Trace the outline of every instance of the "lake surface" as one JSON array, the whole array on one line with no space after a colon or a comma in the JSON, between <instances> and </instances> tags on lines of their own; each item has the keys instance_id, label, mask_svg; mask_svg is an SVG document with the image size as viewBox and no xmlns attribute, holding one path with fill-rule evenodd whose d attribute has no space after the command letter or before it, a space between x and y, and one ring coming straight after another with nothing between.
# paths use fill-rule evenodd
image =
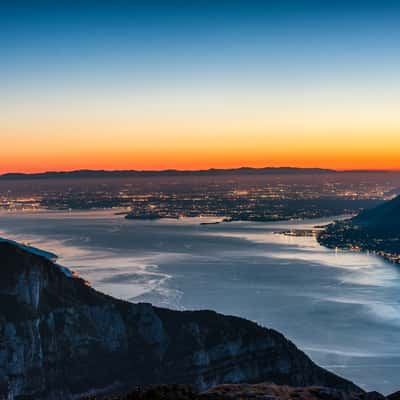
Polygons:
<instances>
[{"instance_id":1,"label":"lake surface","mask_svg":"<svg viewBox=\"0 0 400 400\"><path fill-rule=\"evenodd\" d=\"M0 213L0 236L23 241L60 255L60 263L75 270L96 288L114 296L135 302L142 301L177 309L213 309L223 313L241 316L280 331L293 341L317 363L351 380L366 389L389 393L400 389L400 267L386 262L372 255L330 250L320 246L313 237L288 237L274 232L291 228L308 228L330 221L318 220L272 223L256 223L238 222L213 225L199 225L207 219L195 219L148 221L129 221L108 211L74 212Z\"/></svg>"}]
</instances>

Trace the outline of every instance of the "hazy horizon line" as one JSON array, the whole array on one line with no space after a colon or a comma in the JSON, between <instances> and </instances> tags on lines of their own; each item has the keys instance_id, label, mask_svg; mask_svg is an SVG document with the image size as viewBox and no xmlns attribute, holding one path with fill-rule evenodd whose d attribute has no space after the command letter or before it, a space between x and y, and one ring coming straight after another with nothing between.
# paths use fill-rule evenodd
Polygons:
<instances>
[{"instance_id":1,"label":"hazy horizon line","mask_svg":"<svg viewBox=\"0 0 400 400\"><path fill-rule=\"evenodd\" d=\"M217 168L213 167L196 169L182 169L176 168L154 169L119 169L87 168L59 169L31 171L21 170L0 172L0 177L4 177L10 175L24 175L28 176L33 175L58 174L63 174L83 172L114 173L122 172L125 173L146 173L151 172L155 173L176 172L184 173L199 172L225 171L248 170L260 171L265 170L317 170L337 173L346 172L400 172L400 169L384 169L379 168L371 169L372 168L365 169L361 168L349 169L341 169L316 166L310 167L303 167L287 165L285 166L265 166L261 167L245 166L242 165L237 167Z\"/></svg>"}]
</instances>

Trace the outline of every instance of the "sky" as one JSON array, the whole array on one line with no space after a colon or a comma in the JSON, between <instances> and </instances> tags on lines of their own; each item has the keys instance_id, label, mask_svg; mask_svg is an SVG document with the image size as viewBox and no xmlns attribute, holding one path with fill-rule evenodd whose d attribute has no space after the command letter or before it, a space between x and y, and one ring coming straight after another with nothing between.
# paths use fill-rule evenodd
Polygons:
<instances>
[{"instance_id":1,"label":"sky","mask_svg":"<svg viewBox=\"0 0 400 400\"><path fill-rule=\"evenodd\" d=\"M400 2L383 0L369 1L338 0L192 1L101 1L33 1L4 1L0 2L0 172L90 169L189 169L276 166L321 167L341 169L400 169Z\"/></svg>"}]
</instances>

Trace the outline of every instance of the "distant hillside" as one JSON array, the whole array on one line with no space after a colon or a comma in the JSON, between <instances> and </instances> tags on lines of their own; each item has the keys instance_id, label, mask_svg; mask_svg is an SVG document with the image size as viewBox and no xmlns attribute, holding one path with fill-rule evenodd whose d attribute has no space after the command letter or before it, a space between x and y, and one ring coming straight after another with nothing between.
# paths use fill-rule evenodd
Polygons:
<instances>
[{"instance_id":1,"label":"distant hillside","mask_svg":"<svg viewBox=\"0 0 400 400\"><path fill-rule=\"evenodd\" d=\"M372 209L365 210L352 219L352 223L363 229L371 231L379 231L384 234L391 233L400 234L400 196L399 196L392 200L384 203Z\"/></svg>"},{"instance_id":2,"label":"distant hillside","mask_svg":"<svg viewBox=\"0 0 400 400\"><path fill-rule=\"evenodd\" d=\"M353 218L345 221L340 221L329 225L324 231L319 234L318 239L320 243L330 248L337 248L357 250L363 250L375 252L391 262L400 263L400 195L394 199L386 202L372 209L365 210Z\"/></svg>"},{"instance_id":3,"label":"distant hillside","mask_svg":"<svg viewBox=\"0 0 400 400\"><path fill-rule=\"evenodd\" d=\"M123 178L136 177L179 176L185 175L190 176L214 176L238 174L238 175L289 174L324 174L338 172L334 170L315 168L274 167L256 168L242 167L234 169L219 169L197 170L178 170L172 169L157 171L123 170L108 171L104 170L86 170L64 171L53 171L29 174L23 173L7 173L0 176L0 180L14 180L37 179L84 178Z\"/></svg>"}]
</instances>

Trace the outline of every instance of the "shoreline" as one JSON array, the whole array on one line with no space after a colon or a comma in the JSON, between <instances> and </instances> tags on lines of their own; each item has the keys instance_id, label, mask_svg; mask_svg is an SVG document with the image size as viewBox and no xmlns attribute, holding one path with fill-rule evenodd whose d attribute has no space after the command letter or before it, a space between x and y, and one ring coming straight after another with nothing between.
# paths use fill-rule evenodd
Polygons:
<instances>
[{"instance_id":1,"label":"shoreline","mask_svg":"<svg viewBox=\"0 0 400 400\"><path fill-rule=\"evenodd\" d=\"M393 256L391 256L382 251L376 251L366 247L362 247L354 248L351 247L338 245L334 246L326 244L323 241L319 240L319 235L316 235L316 239L319 244L324 247L333 250L338 249L344 251L364 253L364 254L377 256L378 257L383 260L391 264L398 265L400 265L400 255L395 256L397 258L395 259L392 258Z\"/></svg>"}]
</instances>

